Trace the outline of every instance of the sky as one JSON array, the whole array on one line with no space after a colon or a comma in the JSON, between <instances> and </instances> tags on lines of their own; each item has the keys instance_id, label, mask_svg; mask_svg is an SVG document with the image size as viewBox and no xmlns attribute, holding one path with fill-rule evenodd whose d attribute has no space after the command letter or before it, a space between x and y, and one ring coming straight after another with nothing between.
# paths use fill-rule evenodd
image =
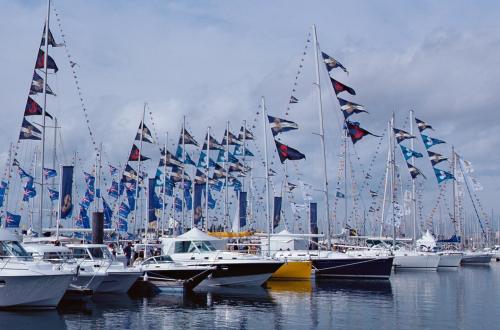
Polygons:
<instances>
[{"instance_id":1,"label":"sky","mask_svg":"<svg viewBox=\"0 0 500 330\"><path fill-rule=\"evenodd\" d=\"M177 140L183 115L191 132L201 141L209 124L217 139L221 139L228 120L232 131L237 131L244 120L262 138L259 105L264 95L269 114L295 121L301 129L282 136L282 141L304 152L307 160L289 166L303 174L303 179L320 189L322 183L321 150L317 133L319 128L317 100L314 91L314 66L310 25L316 24L320 49L333 56L349 69L349 76L339 70L332 72L332 76L357 90L356 97L342 96L366 107L369 112L352 118L374 134L382 134L393 112L398 127L408 130L408 111L413 108L417 117L431 124L435 130L427 133L449 143L435 147L434 151L449 155L451 146L474 165L474 174L484 187L478 194L487 213L500 212L497 201L500 194L500 154L496 151L500 141L500 115L496 109L500 102L497 86L500 70L497 62L500 57L500 4L494 1L137 1L59 1L52 1L58 14L71 60L77 63L75 68L95 140L102 143L106 161L115 164L125 162L142 114L144 103L148 102L146 123L150 123L162 142L167 131L171 145ZM0 1L0 41L3 45L0 59L3 66L0 94L3 128L0 141L0 164L6 164L9 143L16 141L45 17L46 1ZM92 148L65 49L58 47L51 52L61 71L49 78L49 84L59 97L49 99L48 111L59 117L64 151L56 162L65 163L76 150L85 163L93 162ZM340 150L341 120L340 111L322 68L321 72L328 174L334 187ZM366 171L379 140L368 136L354 146ZM436 198L437 185L427 158L422 158L416 163L425 173L426 200L430 203ZM299 103L286 110L294 80ZM51 29L56 39L62 40L56 16L52 15ZM383 172L385 154L378 157L375 174ZM273 167L283 172L274 155ZM423 144L417 141L416 150L424 152ZM150 153L159 157L158 150L150 147Z\"/></svg>"}]
</instances>

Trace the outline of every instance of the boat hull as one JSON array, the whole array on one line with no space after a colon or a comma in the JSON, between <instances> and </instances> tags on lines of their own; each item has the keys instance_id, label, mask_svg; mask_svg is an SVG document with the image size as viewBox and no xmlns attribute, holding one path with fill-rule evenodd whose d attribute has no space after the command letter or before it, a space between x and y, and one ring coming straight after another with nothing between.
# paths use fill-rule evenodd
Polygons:
<instances>
[{"instance_id":1,"label":"boat hull","mask_svg":"<svg viewBox=\"0 0 500 330\"><path fill-rule=\"evenodd\" d=\"M432 271L436 271L439 264L440 256L435 254L419 254L415 255L410 254L406 255L396 255L394 261L394 270L415 270Z\"/></svg>"},{"instance_id":2,"label":"boat hull","mask_svg":"<svg viewBox=\"0 0 500 330\"><path fill-rule=\"evenodd\" d=\"M453 268L458 268L460 265L462 258L462 254L441 254L440 257L438 265L438 269Z\"/></svg>"},{"instance_id":3,"label":"boat hull","mask_svg":"<svg viewBox=\"0 0 500 330\"><path fill-rule=\"evenodd\" d=\"M341 258L337 259L327 258L312 259L313 266L315 270L315 277L320 279L323 278L348 278L371 279L390 279L394 257L380 257L378 258Z\"/></svg>"},{"instance_id":4,"label":"boat hull","mask_svg":"<svg viewBox=\"0 0 500 330\"><path fill-rule=\"evenodd\" d=\"M107 275L106 275L102 273L93 274L89 273L81 273L77 276L74 276L72 280L71 284L77 287L80 287L92 290L92 292L96 292L97 289L101 284Z\"/></svg>"},{"instance_id":5,"label":"boat hull","mask_svg":"<svg viewBox=\"0 0 500 330\"><path fill-rule=\"evenodd\" d=\"M284 264L281 262L243 262L239 263L235 262L236 263L226 263L208 264L205 266L216 266L216 268L211 275L200 283L199 287L228 286L262 286L272 275L276 271Z\"/></svg>"},{"instance_id":6,"label":"boat hull","mask_svg":"<svg viewBox=\"0 0 500 330\"><path fill-rule=\"evenodd\" d=\"M462 259L461 262L462 265L487 264L489 264L491 260L491 255L489 254L471 254L469 255L465 254Z\"/></svg>"},{"instance_id":7,"label":"boat hull","mask_svg":"<svg viewBox=\"0 0 500 330\"><path fill-rule=\"evenodd\" d=\"M161 291L173 288L182 288L188 290L192 290L196 287L212 273L213 269L207 268L190 269L186 268L184 269L173 269L145 271L145 278L152 284Z\"/></svg>"},{"instance_id":8,"label":"boat hull","mask_svg":"<svg viewBox=\"0 0 500 330\"><path fill-rule=\"evenodd\" d=\"M43 275L25 276L21 275L3 276L0 275L0 308L17 308L40 309L49 309L57 307L65 292L68 288L74 274L52 275Z\"/></svg>"},{"instance_id":9,"label":"boat hull","mask_svg":"<svg viewBox=\"0 0 500 330\"><path fill-rule=\"evenodd\" d=\"M101 284L97 288L95 292L100 293L107 293L118 294L127 293L132 286L134 284L141 274L141 272L131 272L126 271L122 272L108 272Z\"/></svg>"},{"instance_id":10,"label":"boat hull","mask_svg":"<svg viewBox=\"0 0 500 330\"><path fill-rule=\"evenodd\" d=\"M310 261L288 261L280 267L277 271L272 274L271 279L274 280L311 280L312 262Z\"/></svg>"}]
</instances>

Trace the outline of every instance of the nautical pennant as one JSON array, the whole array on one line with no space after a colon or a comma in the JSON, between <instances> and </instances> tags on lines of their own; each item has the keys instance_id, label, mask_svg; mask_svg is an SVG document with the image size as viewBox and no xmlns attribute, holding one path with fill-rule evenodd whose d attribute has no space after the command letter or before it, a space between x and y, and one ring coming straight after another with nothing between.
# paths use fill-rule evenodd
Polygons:
<instances>
[{"instance_id":1,"label":"nautical pennant","mask_svg":"<svg viewBox=\"0 0 500 330\"><path fill-rule=\"evenodd\" d=\"M218 143L216 139L211 136L209 138L209 149L212 150L222 150L225 148L219 143ZM205 138L205 140L204 144L202 148L203 150L207 150L207 138Z\"/></svg>"},{"instance_id":2,"label":"nautical pennant","mask_svg":"<svg viewBox=\"0 0 500 330\"><path fill-rule=\"evenodd\" d=\"M358 122L354 122L346 121L346 125L348 130L348 134L351 138L353 144L354 144L360 140L365 136L368 135L372 135L376 137L380 137L360 127L360 125Z\"/></svg>"},{"instance_id":3,"label":"nautical pennant","mask_svg":"<svg viewBox=\"0 0 500 330\"><path fill-rule=\"evenodd\" d=\"M128 181L133 181L137 180L137 173L131 166L127 164L125 169L123 173L123 181L130 182Z\"/></svg>"},{"instance_id":4,"label":"nautical pennant","mask_svg":"<svg viewBox=\"0 0 500 330\"><path fill-rule=\"evenodd\" d=\"M446 171L433 167L438 183L439 184L444 181L450 179L455 179L455 177L450 173Z\"/></svg>"},{"instance_id":5,"label":"nautical pennant","mask_svg":"<svg viewBox=\"0 0 500 330\"><path fill-rule=\"evenodd\" d=\"M26 177L32 179L34 178L29 174L29 173L24 170L18 165L18 174L19 174L21 179Z\"/></svg>"},{"instance_id":6,"label":"nautical pennant","mask_svg":"<svg viewBox=\"0 0 500 330\"><path fill-rule=\"evenodd\" d=\"M118 213L119 211L119 216L126 219L130 213L131 211L131 210L127 204L124 203L126 202L122 202L119 207Z\"/></svg>"},{"instance_id":7,"label":"nautical pennant","mask_svg":"<svg viewBox=\"0 0 500 330\"><path fill-rule=\"evenodd\" d=\"M162 148L161 153L162 156L160 160L159 166L172 166L183 167L183 162L172 154L172 153L164 148Z\"/></svg>"},{"instance_id":8,"label":"nautical pennant","mask_svg":"<svg viewBox=\"0 0 500 330\"><path fill-rule=\"evenodd\" d=\"M433 129L432 126L421 120L417 118L415 118L415 120L417 124L417 126L420 132L422 132L426 129Z\"/></svg>"},{"instance_id":9,"label":"nautical pennant","mask_svg":"<svg viewBox=\"0 0 500 330\"><path fill-rule=\"evenodd\" d=\"M184 135L184 144L188 144L193 145L198 147L199 145L198 143L190 133L184 128L182 132L181 130L181 133L178 144L181 145L182 145L183 141L182 138Z\"/></svg>"},{"instance_id":10,"label":"nautical pennant","mask_svg":"<svg viewBox=\"0 0 500 330\"><path fill-rule=\"evenodd\" d=\"M31 85L29 95L34 95L39 93L43 93L43 87L44 81L42 77L35 71L34 70L33 79ZM50 95L56 96L57 95L53 92L48 84L46 84L46 93Z\"/></svg>"},{"instance_id":11,"label":"nautical pennant","mask_svg":"<svg viewBox=\"0 0 500 330\"><path fill-rule=\"evenodd\" d=\"M409 172L413 180L414 179L419 175L421 175L425 178L426 178L423 174L418 168L407 162L406 162Z\"/></svg>"},{"instance_id":12,"label":"nautical pennant","mask_svg":"<svg viewBox=\"0 0 500 330\"><path fill-rule=\"evenodd\" d=\"M330 77L331 82L335 92L338 96L338 94L345 91L352 95L356 95L356 93L354 89L342 83L341 83L334 79Z\"/></svg>"},{"instance_id":13,"label":"nautical pennant","mask_svg":"<svg viewBox=\"0 0 500 330\"><path fill-rule=\"evenodd\" d=\"M45 53L44 51L40 49L38 55L37 61L36 62L35 69L44 69L45 65ZM58 68L55 62L52 57L48 56L47 57L47 69L51 69L55 71L53 72L57 74Z\"/></svg>"},{"instance_id":14,"label":"nautical pennant","mask_svg":"<svg viewBox=\"0 0 500 330\"><path fill-rule=\"evenodd\" d=\"M25 108L24 116L43 115L43 111L42 107L35 102L31 97L28 97L28 99ZM50 118L53 119L53 117L47 112L46 111L45 115Z\"/></svg>"},{"instance_id":15,"label":"nautical pennant","mask_svg":"<svg viewBox=\"0 0 500 330\"><path fill-rule=\"evenodd\" d=\"M226 130L221 144L224 145L228 144L229 145L240 145L244 142L240 140L239 140L237 136L230 132L226 132L228 131ZM228 137L227 141L226 142L226 137Z\"/></svg>"},{"instance_id":16,"label":"nautical pennant","mask_svg":"<svg viewBox=\"0 0 500 330\"><path fill-rule=\"evenodd\" d=\"M403 130L395 128L393 128L394 135L398 143L400 143L405 140L414 138L416 137L407 132Z\"/></svg>"},{"instance_id":17,"label":"nautical pennant","mask_svg":"<svg viewBox=\"0 0 500 330\"><path fill-rule=\"evenodd\" d=\"M133 145L133 146L129 156L129 161L139 161L139 159L140 157L140 161L144 161L150 159L150 158L143 155L141 153L138 147L134 144Z\"/></svg>"},{"instance_id":18,"label":"nautical pennant","mask_svg":"<svg viewBox=\"0 0 500 330\"><path fill-rule=\"evenodd\" d=\"M118 173L118 169L115 167L111 165L107 165L109 166L110 174L112 176L116 175Z\"/></svg>"},{"instance_id":19,"label":"nautical pennant","mask_svg":"<svg viewBox=\"0 0 500 330\"><path fill-rule=\"evenodd\" d=\"M194 177L195 184L202 184L206 183L206 177L205 173L197 169L195 175L195 179Z\"/></svg>"},{"instance_id":20,"label":"nautical pennant","mask_svg":"<svg viewBox=\"0 0 500 330\"><path fill-rule=\"evenodd\" d=\"M103 207L104 223L104 227L105 229L109 229L111 228L113 213L113 211L103 197Z\"/></svg>"},{"instance_id":21,"label":"nautical pennant","mask_svg":"<svg viewBox=\"0 0 500 330\"><path fill-rule=\"evenodd\" d=\"M292 130L294 130L298 129L298 127L297 123L287 120L275 117L268 115L269 126L270 126L273 136Z\"/></svg>"},{"instance_id":22,"label":"nautical pennant","mask_svg":"<svg viewBox=\"0 0 500 330\"><path fill-rule=\"evenodd\" d=\"M110 188L106 191L108 191L108 195L113 198L117 199L119 196L119 189L118 182L117 182L114 180L112 180Z\"/></svg>"},{"instance_id":23,"label":"nautical pennant","mask_svg":"<svg viewBox=\"0 0 500 330\"><path fill-rule=\"evenodd\" d=\"M64 44L62 44L56 43L52 33L50 29L49 28L48 35L49 45L53 47L57 47L64 46ZM45 46L45 40L46 26L44 26L42 38L41 43L41 47L44 46Z\"/></svg>"},{"instance_id":24,"label":"nautical pennant","mask_svg":"<svg viewBox=\"0 0 500 330\"><path fill-rule=\"evenodd\" d=\"M224 178L226 175L225 171L223 167L217 164L215 164L213 176L214 179L217 179Z\"/></svg>"},{"instance_id":25,"label":"nautical pennant","mask_svg":"<svg viewBox=\"0 0 500 330\"><path fill-rule=\"evenodd\" d=\"M445 157L438 153L437 153L427 150L428 155L431 162L432 166L434 166L443 161L447 160L448 158Z\"/></svg>"},{"instance_id":26,"label":"nautical pennant","mask_svg":"<svg viewBox=\"0 0 500 330\"><path fill-rule=\"evenodd\" d=\"M244 147L236 145L238 146L235 146L234 153L232 153L236 156L243 156L243 148ZM254 155L246 146L245 148L245 156L248 156L253 157Z\"/></svg>"},{"instance_id":27,"label":"nautical pennant","mask_svg":"<svg viewBox=\"0 0 500 330\"><path fill-rule=\"evenodd\" d=\"M246 140L254 140L254 136L252 132L250 130L246 129L243 127L241 127L239 135L238 134L238 139L242 141L245 139Z\"/></svg>"},{"instance_id":28,"label":"nautical pennant","mask_svg":"<svg viewBox=\"0 0 500 330\"><path fill-rule=\"evenodd\" d=\"M142 141L145 142L149 143L153 143L153 138L150 130L146 125L141 122L139 126L138 131L135 138L136 141L141 141L141 134L142 136ZM142 127L142 135L141 132L141 125Z\"/></svg>"},{"instance_id":29,"label":"nautical pennant","mask_svg":"<svg viewBox=\"0 0 500 330\"><path fill-rule=\"evenodd\" d=\"M25 119L27 118L23 118L23 120L19 138L21 140L27 140L25 139L34 140L41 140L41 136L42 132L32 124Z\"/></svg>"},{"instance_id":30,"label":"nautical pennant","mask_svg":"<svg viewBox=\"0 0 500 330\"><path fill-rule=\"evenodd\" d=\"M339 101L341 110L343 113L345 119L346 119L353 114L357 114L363 112L368 113L365 109L363 105L357 104L353 102L348 101L339 97L337 97L338 101Z\"/></svg>"},{"instance_id":31,"label":"nautical pennant","mask_svg":"<svg viewBox=\"0 0 500 330\"><path fill-rule=\"evenodd\" d=\"M401 149L405 160L408 160L413 157L418 158L420 158L424 156L420 153L410 149L400 144Z\"/></svg>"},{"instance_id":32,"label":"nautical pennant","mask_svg":"<svg viewBox=\"0 0 500 330\"><path fill-rule=\"evenodd\" d=\"M297 160L304 159L306 158L304 154L303 154L297 150L279 142L275 140L275 142L278 153L281 163L284 163L285 160Z\"/></svg>"},{"instance_id":33,"label":"nautical pennant","mask_svg":"<svg viewBox=\"0 0 500 330\"><path fill-rule=\"evenodd\" d=\"M332 57L327 54L323 52L321 54L325 64L328 71L329 72L335 68L339 67L340 68L346 73L348 74L348 72L346 68L339 62Z\"/></svg>"},{"instance_id":34,"label":"nautical pennant","mask_svg":"<svg viewBox=\"0 0 500 330\"><path fill-rule=\"evenodd\" d=\"M290 104L294 104L298 103L299 100L295 97L292 95L290 98L289 102Z\"/></svg>"},{"instance_id":35,"label":"nautical pennant","mask_svg":"<svg viewBox=\"0 0 500 330\"><path fill-rule=\"evenodd\" d=\"M445 141L427 136L428 135L421 134L422 139L427 150L428 149L434 145L446 143Z\"/></svg>"}]
</instances>

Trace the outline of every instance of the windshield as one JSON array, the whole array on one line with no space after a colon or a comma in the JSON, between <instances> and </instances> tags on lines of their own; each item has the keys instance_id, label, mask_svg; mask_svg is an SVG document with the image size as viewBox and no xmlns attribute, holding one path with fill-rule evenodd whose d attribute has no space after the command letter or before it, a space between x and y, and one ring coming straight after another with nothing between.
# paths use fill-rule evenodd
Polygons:
<instances>
[{"instance_id":1,"label":"windshield","mask_svg":"<svg viewBox=\"0 0 500 330\"><path fill-rule=\"evenodd\" d=\"M0 257L18 257L26 259L33 259L20 244L16 241L3 241L1 242L0 243Z\"/></svg>"},{"instance_id":2,"label":"windshield","mask_svg":"<svg viewBox=\"0 0 500 330\"><path fill-rule=\"evenodd\" d=\"M217 250L213 247L213 246L210 241L183 241L181 242L176 242L175 245L175 253L183 253L204 252L208 252Z\"/></svg>"},{"instance_id":3,"label":"windshield","mask_svg":"<svg viewBox=\"0 0 500 330\"><path fill-rule=\"evenodd\" d=\"M94 259L113 259L112 256L107 248L99 247L92 247L94 248L89 248L90 253Z\"/></svg>"},{"instance_id":4,"label":"windshield","mask_svg":"<svg viewBox=\"0 0 500 330\"><path fill-rule=\"evenodd\" d=\"M157 256L149 258L146 260L145 260L143 264L155 264L165 262L173 262L173 261L170 256L164 255L162 256Z\"/></svg>"}]
</instances>

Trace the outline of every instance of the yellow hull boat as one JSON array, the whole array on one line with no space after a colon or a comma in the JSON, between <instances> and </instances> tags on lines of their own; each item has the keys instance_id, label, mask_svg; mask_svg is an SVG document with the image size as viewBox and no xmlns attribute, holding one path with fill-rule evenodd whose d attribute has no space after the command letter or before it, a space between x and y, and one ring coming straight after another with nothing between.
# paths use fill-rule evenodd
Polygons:
<instances>
[{"instance_id":1,"label":"yellow hull boat","mask_svg":"<svg viewBox=\"0 0 500 330\"><path fill-rule=\"evenodd\" d=\"M273 280L310 280L311 276L312 262L310 261L288 261L280 267L276 272L274 272L271 278Z\"/></svg>"}]
</instances>

